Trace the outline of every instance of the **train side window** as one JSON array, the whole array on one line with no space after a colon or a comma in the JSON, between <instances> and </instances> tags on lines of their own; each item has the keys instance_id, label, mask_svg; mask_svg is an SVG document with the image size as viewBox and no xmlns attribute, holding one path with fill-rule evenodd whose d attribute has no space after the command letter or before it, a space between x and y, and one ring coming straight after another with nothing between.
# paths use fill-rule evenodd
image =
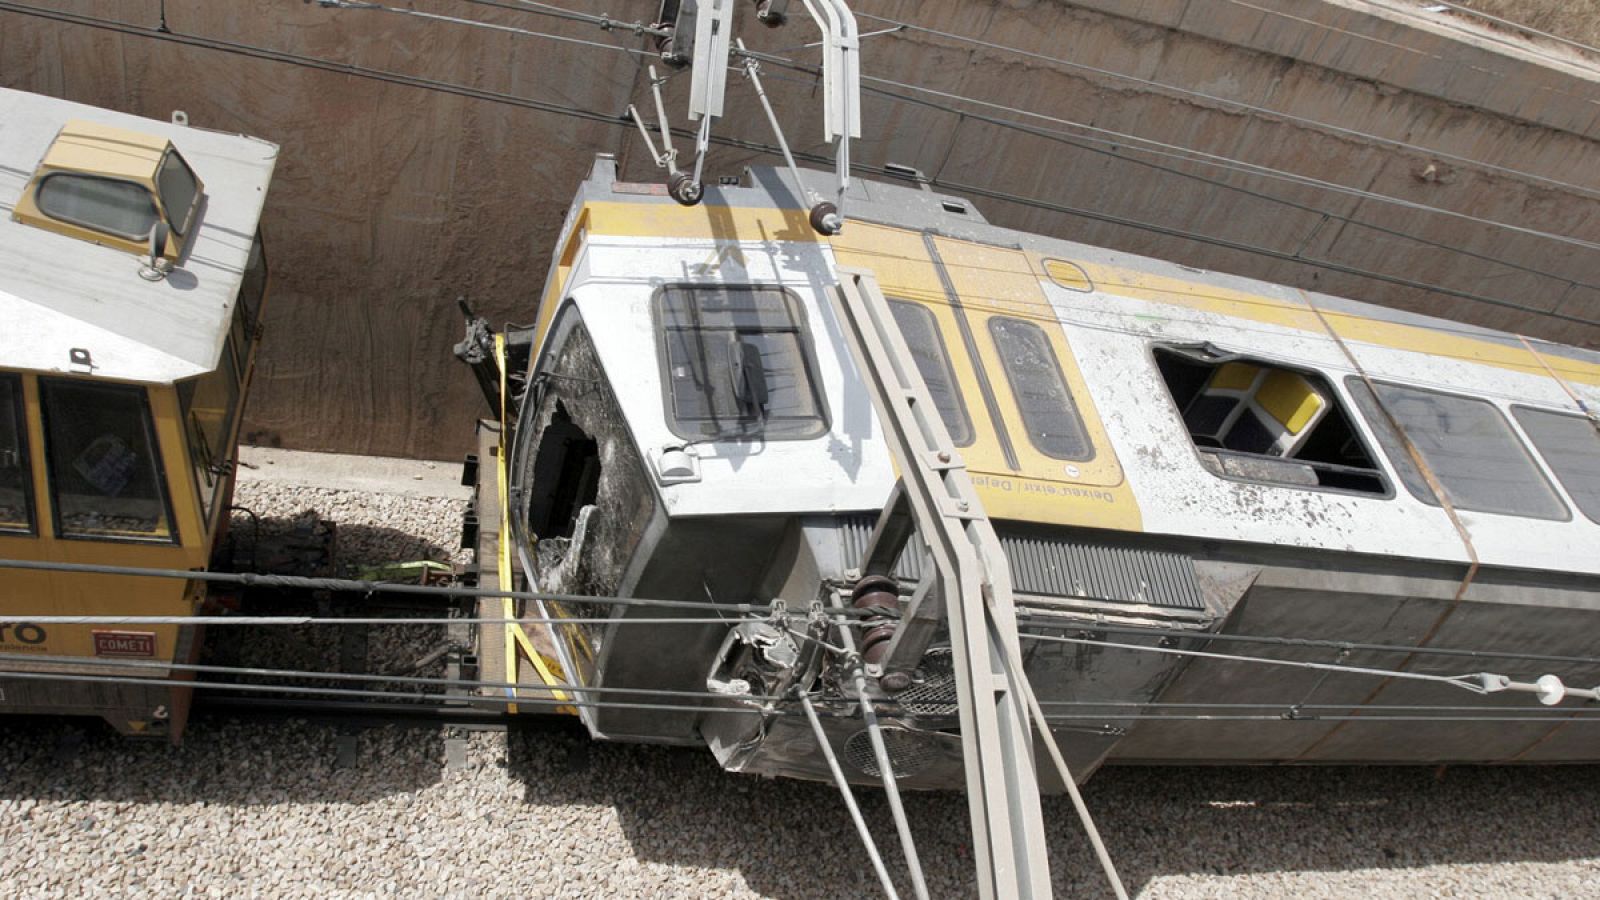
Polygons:
<instances>
[{"instance_id":1,"label":"train side window","mask_svg":"<svg viewBox=\"0 0 1600 900\"><path fill-rule=\"evenodd\" d=\"M150 409L143 390L133 386L41 379L40 386L46 441L45 455L57 530L60 536L108 539L175 541L176 536L171 520Z\"/></svg>"},{"instance_id":2,"label":"train side window","mask_svg":"<svg viewBox=\"0 0 1600 900\"><path fill-rule=\"evenodd\" d=\"M989 319L989 330L1031 442L1042 453L1057 460L1087 461L1095 455L1084 425L1048 337L1041 327L1025 320L996 316Z\"/></svg>"},{"instance_id":3,"label":"train side window","mask_svg":"<svg viewBox=\"0 0 1600 900\"><path fill-rule=\"evenodd\" d=\"M1600 522L1600 431L1592 421L1583 416L1516 406L1512 412L1535 447L1543 457L1580 510L1593 521Z\"/></svg>"},{"instance_id":4,"label":"train side window","mask_svg":"<svg viewBox=\"0 0 1600 900\"><path fill-rule=\"evenodd\" d=\"M240 381L231 351L224 347L215 370L207 374L179 384L177 393L197 489L203 510L209 522L215 495L222 482L221 471L228 461L233 421L239 402Z\"/></svg>"},{"instance_id":5,"label":"train side window","mask_svg":"<svg viewBox=\"0 0 1600 900\"><path fill-rule=\"evenodd\" d=\"M1219 477L1297 487L1330 489L1389 496L1389 484L1331 384L1318 373L1224 352L1208 346L1159 346L1154 349L1154 360L1204 466Z\"/></svg>"},{"instance_id":6,"label":"train side window","mask_svg":"<svg viewBox=\"0 0 1600 900\"><path fill-rule=\"evenodd\" d=\"M33 533L35 528L31 468L26 437L27 433L21 379L14 375L0 375L0 533L16 532Z\"/></svg>"},{"instance_id":7,"label":"train side window","mask_svg":"<svg viewBox=\"0 0 1600 900\"><path fill-rule=\"evenodd\" d=\"M955 446L966 447L973 443L974 435L972 425L938 324L930 310L917 302L905 300L889 300L890 309L904 337L923 380Z\"/></svg>"},{"instance_id":8,"label":"train side window","mask_svg":"<svg viewBox=\"0 0 1600 900\"><path fill-rule=\"evenodd\" d=\"M167 151L158 170L156 183L172 229L178 235L187 234L200 194L200 187L194 172L175 148Z\"/></svg>"},{"instance_id":9,"label":"train side window","mask_svg":"<svg viewBox=\"0 0 1600 900\"><path fill-rule=\"evenodd\" d=\"M802 309L796 298L782 289L732 286L671 286L659 290L654 304L664 370L664 394L671 431L687 440L722 439L760 436L772 440L813 438L827 432L828 425Z\"/></svg>"},{"instance_id":10,"label":"train side window","mask_svg":"<svg viewBox=\"0 0 1600 900\"><path fill-rule=\"evenodd\" d=\"M1448 496L1452 506L1464 510L1555 520L1568 519L1569 513L1507 421L1493 403L1480 399L1380 382L1376 383L1377 397L1362 380L1353 377L1346 383L1409 491L1420 500L1431 505L1441 505L1390 422L1391 413Z\"/></svg>"},{"instance_id":11,"label":"train side window","mask_svg":"<svg viewBox=\"0 0 1600 900\"><path fill-rule=\"evenodd\" d=\"M243 274L233 321L233 331L235 346L241 366L248 358L249 345L254 336L269 275L267 261L260 233L258 231L252 243L246 267Z\"/></svg>"}]
</instances>

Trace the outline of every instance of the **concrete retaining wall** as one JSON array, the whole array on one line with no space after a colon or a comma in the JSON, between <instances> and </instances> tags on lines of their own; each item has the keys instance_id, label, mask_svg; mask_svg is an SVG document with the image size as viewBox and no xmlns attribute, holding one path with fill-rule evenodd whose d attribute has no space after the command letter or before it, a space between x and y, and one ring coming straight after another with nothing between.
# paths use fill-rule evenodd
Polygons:
<instances>
[{"instance_id":1,"label":"concrete retaining wall","mask_svg":"<svg viewBox=\"0 0 1600 900\"><path fill-rule=\"evenodd\" d=\"M1062 123L1083 123L1526 228L1600 242L1600 95L1589 63L1444 22L1400 0L1190 0L1186 2L861 0L856 9L1039 54L1024 57L917 31L867 39L865 72L1051 117L964 104L959 112L869 96L861 163L907 162L949 184L970 186L1482 294L1566 316L1600 319L1600 270L1593 250L1502 228L1145 153ZM197 125L259 134L285 147L265 226L274 281L268 336L246 427L250 441L349 452L440 457L466 450L481 404L470 376L448 354L460 330L454 297L464 294L494 320L529 320L563 210L595 150L619 152L629 178L655 179L635 136L621 126L0 11L0 83L157 117L181 107ZM171 30L459 84L618 117L643 86L636 56L374 12L333 11L276 0L168 1ZM978 204L994 222L1581 344L1600 345L1600 328L1416 290L1059 211L979 198ZM808 77L768 67L769 89L800 148L817 150L817 96ZM636 48L642 42L583 25L457 2L418 2L415 7ZM33 0L86 15L153 27L157 1ZM748 90L736 77L722 133L764 142L771 138ZM753 48L777 50L813 39L808 26L769 32L747 20L741 31ZM768 158L722 148L708 170L729 173ZM655 2L627 0L606 9L617 18L650 18ZM975 120L971 113L1025 122L1056 135L1027 134ZM1374 225L1516 264L1493 262L1382 233ZM1084 65L1184 89L1175 91L1093 72Z\"/></svg>"}]
</instances>

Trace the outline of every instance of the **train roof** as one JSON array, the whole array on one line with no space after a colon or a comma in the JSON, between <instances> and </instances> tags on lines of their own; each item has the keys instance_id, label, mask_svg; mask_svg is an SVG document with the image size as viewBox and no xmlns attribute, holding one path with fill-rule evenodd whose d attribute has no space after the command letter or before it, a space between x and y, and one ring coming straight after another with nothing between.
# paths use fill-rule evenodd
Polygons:
<instances>
[{"instance_id":1,"label":"train roof","mask_svg":"<svg viewBox=\"0 0 1600 900\"><path fill-rule=\"evenodd\" d=\"M852 179L843 203L847 221L867 222L1003 247L1014 248L1081 263L1114 267L1199 288L1216 289L1303 308L1304 302L1287 295L1294 290L1272 282L1192 267L1156 258L993 225L969 199L934 191L909 170L905 181ZM1305 297L1325 312L1396 325L1425 329L1523 351L1522 339L1516 334L1314 291L1304 291ZM793 189L793 178L787 168L750 166L739 185L706 185L704 206L799 211L799 221L808 205ZM574 212L592 201L674 207L663 186L620 182L615 180L615 163L604 153L573 204ZM1600 351L1529 338L1546 354L1576 360L1591 366L1600 365ZM800 172L806 191L831 198L837 188L834 173L802 168ZM801 225L766 237L790 240L823 240ZM751 240L754 236L738 235L738 239Z\"/></svg>"},{"instance_id":2,"label":"train roof","mask_svg":"<svg viewBox=\"0 0 1600 900\"><path fill-rule=\"evenodd\" d=\"M51 144L68 120L85 120L170 140L204 183L206 201L178 269L161 281L149 282L138 276L141 260L128 252L14 221L9 214L0 218L0 333L0 366L41 371L70 371L72 349L88 349L96 376L165 384L214 370L223 349L279 148L264 140L149 119L19 91L0 89L0 208L13 209Z\"/></svg>"}]
</instances>

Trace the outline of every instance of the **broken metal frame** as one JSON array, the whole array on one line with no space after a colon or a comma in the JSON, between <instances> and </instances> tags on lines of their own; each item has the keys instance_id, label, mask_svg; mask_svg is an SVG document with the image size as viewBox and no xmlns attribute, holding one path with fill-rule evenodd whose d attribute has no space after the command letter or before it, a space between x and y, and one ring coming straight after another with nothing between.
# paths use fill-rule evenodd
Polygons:
<instances>
[{"instance_id":1,"label":"broken metal frame","mask_svg":"<svg viewBox=\"0 0 1600 900\"><path fill-rule=\"evenodd\" d=\"M1007 559L886 301L869 271L839 268L839 286L831 295L847 342L900 471L900 481L873 531L863 558L868 569L889 567L915 532L926 548L935 574L927 589L919 590L902 617L902 632L895 638L898 665L918 643L925 647L946 608L954 661L972 837L981 898L1046 897L1051 895L1048 857L1033 750L1028 695L1022 670L1014 664L1021 656Z\"/></svg>"}]
</instances>

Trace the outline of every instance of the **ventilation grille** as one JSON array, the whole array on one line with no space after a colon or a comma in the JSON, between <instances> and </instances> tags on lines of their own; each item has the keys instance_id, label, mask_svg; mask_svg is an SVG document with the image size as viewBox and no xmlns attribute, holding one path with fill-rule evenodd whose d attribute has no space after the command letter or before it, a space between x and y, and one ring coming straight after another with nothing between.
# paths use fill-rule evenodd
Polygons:
<instances>
[{"instance_id":1,"label":"ventilation grille","mask_svg":"<svg viewBox=\"0 0 1600 900\"><path fill-rule=\"evenodd\" d=\"M894 695L894 699L909 715L917 717L952 717L958 715L959 711L951 650L947 647L937 647L927 651L917 666L923 680Z\"/></svg>"},{"instance_id":2,"label":"ventilation grille","mask_svg":"<svg viewBox=\"0 0 1600 900\"><path fill-rule=\"evenodd\" d=\"M912 776L927 768L939 755L937 740L932 736L893 726L883 726L881 732L892 769L897 780ZM867 776L882 777L872 746L869 732L863 728L847 739L844 745L844 755L847 763Z\"/></svg>"},{"instance_id":3,"label":"ventilation grille","mask_svg":"<svg viewBox=\"0 0 1600 900\"><path fill-rule=\"evenodd\" d=\"M999 538L1009 560L1015 592L1035 595L1102 600L1198 610L1206 608L1190 557L1178 553L1077 542L1059 538L1026 536L1001 532ZM866 515L842 518L840 528L846 567L859 567L876 519ZM924 563L920 553L904 553L895 566L894 576L909 580L920 579Z\"/></svg>"}]
</instances>

